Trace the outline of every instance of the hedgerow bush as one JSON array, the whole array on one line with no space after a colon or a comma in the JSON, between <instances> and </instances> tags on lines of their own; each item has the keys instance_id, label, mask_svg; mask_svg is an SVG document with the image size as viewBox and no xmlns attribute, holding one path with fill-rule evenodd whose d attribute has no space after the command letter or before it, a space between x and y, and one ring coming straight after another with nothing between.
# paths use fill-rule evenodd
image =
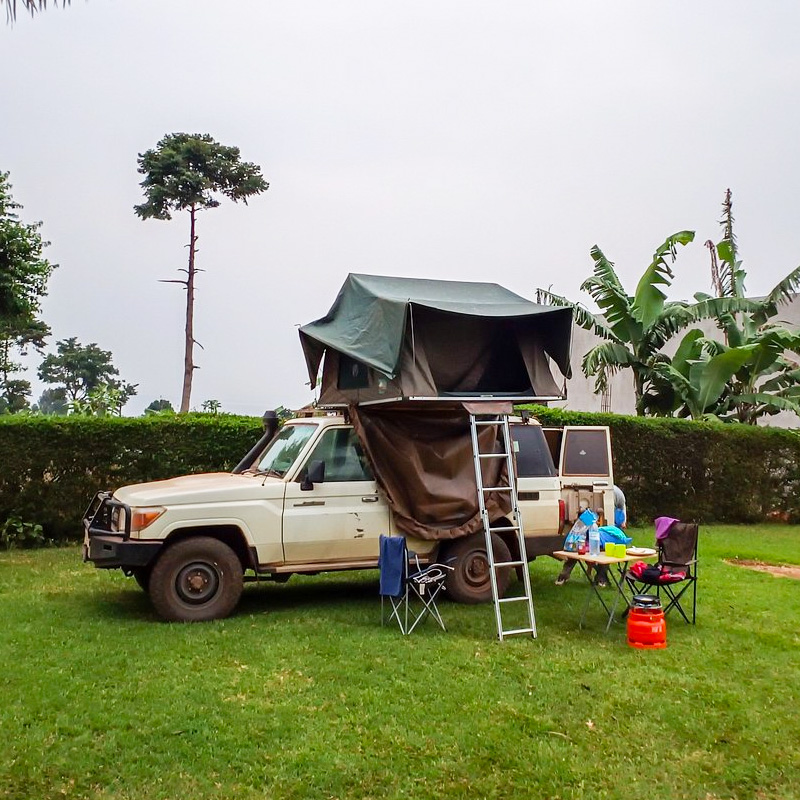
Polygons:
<instances>
[{"instance_id":1,"label":"hedgerow bush","mask_svg":"<svg viewBox=\"0 0 800 800\"><path fill-rule=\"evenodd\" d=\"M0 416L0 523L12 518L20 524L41 525L43 538L57 542L78 540L82 535L81 516L97 491L184 474L231 470L263 433L260 419L227 415L176 415L136 418L46 417ZM625 490L631 522L649 523L655 516L664 515L702 522L754 522L772 518L800 521L800 433L791 430L566 411L528 406L545 425L608 425L612 432L615 481Z\"/></svg>"},{"instance_id":2,"label":"hedgerow bush","mask_svg":"<svg viewBox=\"0 0 800 800\"><path fill-rule=\"evenodd\" d=\"M231 470L263 433L260 419L227 415L189 414L138 418L46 417L0 416L0 522L9 518L40 524L45 538L56 541L77 540L82 536L81 518L89 502L97 491L190 473Z\"/></svg>"},{"instance_id":3,"label":"hedgerow bush","mask_svg":"<svg viewBox=\"0 0 800 800\"><path fill-rule=\"evenodd\" d=\"M800 433L794 430L672 419L659 419L567 411L529 406L534 415L545 425L605 425L611 428L615 482L625 490L631 521L645 523L661 515L702 522L757 522L772 518L800 522Z\"/></svg>"}]
</instances>

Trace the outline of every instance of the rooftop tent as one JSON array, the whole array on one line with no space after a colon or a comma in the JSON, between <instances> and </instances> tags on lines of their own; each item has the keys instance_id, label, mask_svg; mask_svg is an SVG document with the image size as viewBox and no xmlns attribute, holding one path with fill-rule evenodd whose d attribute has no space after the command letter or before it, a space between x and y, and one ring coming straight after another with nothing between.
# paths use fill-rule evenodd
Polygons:
<instances>
[{"instance_id":1,"label":"rooftop tent","mask_svg":"<svg viewBox=\"0 0 800 800\"><path fill-rule=\"evenodd\" d=\"M322 366L320 405L347 405L406 399L452 399L503 398L523 401L563 398L563 392L550 371L551 360L565 377L570 377L571 309L537 305L496 284L404 278L349 274L328 315L299 329L311 383L315 385Z\"/></svg>"}]
</instances>

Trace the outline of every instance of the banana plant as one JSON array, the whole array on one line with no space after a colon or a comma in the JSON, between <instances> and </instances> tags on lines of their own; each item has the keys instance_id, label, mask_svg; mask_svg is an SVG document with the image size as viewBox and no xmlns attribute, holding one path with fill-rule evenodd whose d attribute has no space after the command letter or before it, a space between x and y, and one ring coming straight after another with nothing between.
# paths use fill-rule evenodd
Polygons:
<instances>
[{"instance_id":1,"label":"banana plant","mask_svg":"<svg viewBox=\"0 0 800 800\"><path fill-rule=\"evenodd\" d=\"M627 293L615 270L614 265L597 245L592 247L593 273L580 287L589 294L600 309L602 316L595 316L585 306L543 289L537 289L537 303L572 308L575 323L604 340L584 355L581 366L585 376L595 378L595 393L606 391L611 376L622 369L632 369L637 413L644 414L643 401L646 389L653 376L653 366L662 357L660 350L668 340L694 320L690 305L682 302L668 302L662 287L669 287L674 276L671 265L675 260L678 248L694 240L694 231L681 231L668 237L656 250L633 295Z\"/></svg>"}]
</instances>

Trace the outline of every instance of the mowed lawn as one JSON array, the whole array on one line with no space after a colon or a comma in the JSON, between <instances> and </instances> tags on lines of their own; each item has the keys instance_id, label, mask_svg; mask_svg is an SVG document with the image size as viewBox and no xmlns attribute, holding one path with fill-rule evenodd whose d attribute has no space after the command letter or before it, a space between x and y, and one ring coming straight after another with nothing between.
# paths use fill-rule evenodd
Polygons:
<instances>
[{"instance_id":1,"label":"mowed lawn","mask_svg":"<svg viewBox=\"0 0 800 800\"><path fill-rule=\"evenodd\" d=\"M800 527L701 527L698 623L695 628L670 615L666 650L642 651L627 647L624 624L605 634L599 605L593 606L583 631L578 626L586 585L576 571L569 585L554 587L558 564L543 558L530 565L540 636L496 642L492 607L442 604L448 633L428 623L408 638L381 624L376 572L294 578L286 585L249 585L236 615L218 623L189 625L160 623L134 581L81 564L79 548L0 553L0 682L0 798L638 798L800 798L800 582L730 566L723 559L735 557L800 565ZM636 530L636 544L649 544L653 534Z\"/></svg>"}]
</instances>

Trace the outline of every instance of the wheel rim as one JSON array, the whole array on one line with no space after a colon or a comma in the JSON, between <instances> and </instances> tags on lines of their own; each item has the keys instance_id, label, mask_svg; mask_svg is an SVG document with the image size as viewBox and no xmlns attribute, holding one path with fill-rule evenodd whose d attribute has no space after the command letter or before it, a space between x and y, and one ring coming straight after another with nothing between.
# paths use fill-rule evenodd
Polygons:
<instances>
[{"instance_id":1,"label":"wheel rim","mask_svg":"<svg viewBox=\"0 0 800 800\"><path fill-rule=\"evenodd\" d=\"M476 588L484 586L489 579L489 565L487 555L482 551L476 551L466 560L464 572L465 581L471 586Z\"/></svg>"},{"instance_id":2,"label":"wheel rim","mask_svg":"<svg viewBox=\"0 0 800 800\"><path fill-rule=\"evenodd\" d=\"M220 579L218 571L213 565L203 562L194 562L183 567L177 575L175 583L177 594L184 602L195 605L207 602L214 597L219 588Z\"/></svg>"}]
</instances>

